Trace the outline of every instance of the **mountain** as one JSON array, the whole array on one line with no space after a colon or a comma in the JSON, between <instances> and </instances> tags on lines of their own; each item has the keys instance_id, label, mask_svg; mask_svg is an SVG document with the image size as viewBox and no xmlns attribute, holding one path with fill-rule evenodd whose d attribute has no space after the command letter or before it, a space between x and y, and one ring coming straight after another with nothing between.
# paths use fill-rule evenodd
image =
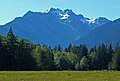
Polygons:
<instances>
[{"instance_id":1,"label":"mountain","mask_svg":"<svg viewBox=\"0 0 120 81\"><path fill-rule=\"evenodd\" d=\"M57 18L51 14L47 14L32 12L30 11L22 17L17 18L11 22L1 27L0 31L5 34L8 31L9 27L13 27L12 28L15 34L16 35L20 37L24 37L32 41L32 42L39 43L43 45L44 44L53 46L52 45L60 44L59 43L63 45L69 43L67 42L72 42L72 41L74 37L74 34L73 36L72 31L67 29L68 27L66 25L59 23Z\"/></svg>"},{"instance_id":2,"label":"mountain","mask_svg":"<svg viewBox=\"0 0 120 81\"><path fill-rule=\"evenodd\" d=\"M107 23L111 21L107 20L105 21L104 22L105 18L101 18L95 19L95 21L94 23L90 23L90 20L92 19L86 18L80 14L79 15L75 14L72 10L68 9L67 9L63 11L57 8L51 8L44 12L45 13L39 12L35 12L29 11L22 17L18 17L16 18L12 21L6 24L1 26L0 29L0 33L2 34L6 34L9 28L12 27L13 30L16 36L23 37L28 39L35 43L39 43L43 45L44 44L52 46L59 44L60 44L64 47L68 45L70 42L72 43L79 39L83 37L89 32L95 28L102 25ZM95 24L98 23L99 21L99 24Z\"/></svg>"},{"instance_id":3,"label":"mountain","mask_svg":"<svg viewBox=\"0 0 120 81\"><path fill-rule=\"evenodd\" d=\"M87 20L88 21L87 24L94 29L94 28L99 27L105 24L110 22L111 21L104 17L99 17L99 18Z\"/></svg>"},{"instance_id":4,"label":"mountain","mask_svg":"<svg viewBox=\"0 0 120 81\"><path fill-rule=\"evenodd\" d=\"M52 8L46 11L48 12L45 13L49 14L52 14L57 17L60 23L68 26L68 30L72 30L73 34L75 35L75 39L78 39L83 36L88 32L92 29L87 25L85 24L81 21L79 20L84 18L83 15L79 15L75 14L72 10L68 9L67 9L63 11L57 8L55 9L56 8Z\"/></svg>"},{"instance_id":5,"label":"mountain","mask_svg":"<svg viewBox=\"0 0 120 81\"><path fill-rule=\"evenodd\" d=\"M120 19L118 19L116 20L112 22L112 21L104 25L93 30L86 35L76 42L76 44L83 44L83 43L89 46L89 47L93 47L94 45L98 45L102 43L109 44L113 44L114 46L118 43L116 42L120 42Z\"/></svg>"}]
</instances>

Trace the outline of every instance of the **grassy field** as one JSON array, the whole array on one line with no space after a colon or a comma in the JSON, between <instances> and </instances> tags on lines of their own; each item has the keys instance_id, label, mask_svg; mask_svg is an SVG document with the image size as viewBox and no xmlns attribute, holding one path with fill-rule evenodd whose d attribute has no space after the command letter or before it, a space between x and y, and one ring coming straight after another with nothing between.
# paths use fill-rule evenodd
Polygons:
<instances>
[{"instance_id":1,"label":"grassy field","mask_svg":"<svg viewBox=\"0 0 120 81\"><path fill-rule=\"evenodd\" d=\"M19 71L21 72L15 71L1 71L0 74L0 81L120 81L120 72L108 72L100 71L102 72L98 71L91 71L85 72L87 71L83 72L85 71L28 71L30 72L26 71Z\"/></svg>"}]
</instances>

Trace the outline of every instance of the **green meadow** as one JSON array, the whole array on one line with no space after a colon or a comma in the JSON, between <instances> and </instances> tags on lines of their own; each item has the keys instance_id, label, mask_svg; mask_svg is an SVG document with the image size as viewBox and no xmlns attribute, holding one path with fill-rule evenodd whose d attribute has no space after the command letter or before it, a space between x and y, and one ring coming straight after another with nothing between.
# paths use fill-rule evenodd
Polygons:
<instances>
[{"instance_id":1,"label":"green meadow","mask_svg":"<svg viewBox=\"0 0 120 81\"><path fill-rule=\"evenodd\" d=\"M0 81L120 81L120 72L114 71L107 71L109 72L105 71L1 71L0 74Z\"/></svg>"}]
</instances>

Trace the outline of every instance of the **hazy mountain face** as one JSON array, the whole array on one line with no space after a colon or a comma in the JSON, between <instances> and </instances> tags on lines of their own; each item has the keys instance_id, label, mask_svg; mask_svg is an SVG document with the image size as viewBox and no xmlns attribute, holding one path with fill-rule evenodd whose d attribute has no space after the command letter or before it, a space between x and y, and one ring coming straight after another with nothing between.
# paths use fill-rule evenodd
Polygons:
<instances>
[{"instance_id":1,"label":"hazy mountain face","mask_svg":"<svg viewBox=\"0 0 120 81\"><path fill-rule=\"evenodd\" d=\"M22 17L15 18L14 20L0 27L0 33L5 34L6 34L9 28L12 27L12 28L14 32L17 36L26 38L32 41L32 42L39 43L43 45L44 44L53 46L59 44L63 45L61 46L65 46L67 45L71 42L72 43L79 39L83 38L86 34L92 30L109 22L111 22L107 19L102 17L96 19L92 19L86 18L82 15L80 13L79 15L75 14L72 10L67 9L63 11L59 9L52 8L43 13L39 12L35 12L29 11Z\"/></svg>"},{"instance_id":2,"label":"hazy mountain face","mask_svg":"<svg viewBox=\"0 0 120 81\"><path fill-rule=\"evenodd\" d=\"M118 19L112 22L110 22L104 25L93 30L86 35L75 43L78 44L78 43L81 44L86 43L89 47L103 43L107 44L111 44L116 45L118 41L119 43L120 41L120 33L119 35L120 29L120 19Z\"/></svg>"}]
</instances>

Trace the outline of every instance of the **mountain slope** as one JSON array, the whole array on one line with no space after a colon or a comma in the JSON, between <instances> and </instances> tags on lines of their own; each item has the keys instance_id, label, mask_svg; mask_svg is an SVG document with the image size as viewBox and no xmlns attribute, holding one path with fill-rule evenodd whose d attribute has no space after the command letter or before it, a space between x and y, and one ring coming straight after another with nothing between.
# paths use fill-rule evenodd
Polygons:
<instances>
[{"instance_id":1,"label":"mountain slope","mask_svg":"<svg viewBox=\"0 0 120 81\"><path fill-rule=\"evenodd\" d=\"M116 45L117 42L120 42L120 19L118 19L112 22L110 22L104 25L93 30L86 35L75 43L78 44L82 44L80 43L84 44L83 43L89 46L89 47L93 47L95 45L102 44L100 43L110 44L110 43L114 45Z\"/></svg>"},{"instance_id":2,"label":"mountain slope","mask_svg":"<svg viewBox=\"0 0 120 81\"><path fill-rule=\"evenodd\" d=\"M104 17L99 17L99 18L87 20L89 22L87 24L94 29L95 28L103 25L110 22L111 21Z\"/></svg>"},{"instance_id":3,"label":"mountain slope","mask_svg":"<svg viewBox=\"0 0 120 81\"><path fill-rule=\"evenodd\" d=\"M75 14L72 10L67 9L63 11L59 9L52 8L43 13L39 12L35 12L29 11L22 17L18 17L16 18L12 21L6 24L1 26L0 29L0 33L2 34L6 34L9 28L12 27L12 28L14 32L17 36L26 38L32 41L32 42L39 43L43 45L44 44L52 46L59 44L60 44L64 47L68 45L70 43L72 43L81 38L85 36L85 35L96 27L103 25L103 24L96 25L96 22L92 24L94 26L95 24L95 27L90 26L90 24L88 20L90 20L89 18L85 18L83 15L79 14L80 15ZM105 24L111 21L108 20L108 22L105 22L103 23ZM98 20L99 22L99 19Z\"/></svg>"},{"instance_id":4,"label":"mountain slope","mask_svg":"<svg viewBox=\"0 0 120 81\"><path fill-rule=\"evenodd\" d=\"M3 28L0 29L1 33L6 33L8 31L9 27L12 27L15 34L21 37L23 37L27 38L32 41L36 43L38 43L50 45L52 46L53 45L58 44L60 43L64 45L65 44L68 42L72 42L72 40L74 37L74 36L71 32L73 31L69 31L67 28L67 26L56 21L59 21L55 18L57 17L52 16L52 14L47 14L37 13L29 12L24 16L25 17L17 18L11 22L1 27Z\"/></svg>"}]
</instances>

